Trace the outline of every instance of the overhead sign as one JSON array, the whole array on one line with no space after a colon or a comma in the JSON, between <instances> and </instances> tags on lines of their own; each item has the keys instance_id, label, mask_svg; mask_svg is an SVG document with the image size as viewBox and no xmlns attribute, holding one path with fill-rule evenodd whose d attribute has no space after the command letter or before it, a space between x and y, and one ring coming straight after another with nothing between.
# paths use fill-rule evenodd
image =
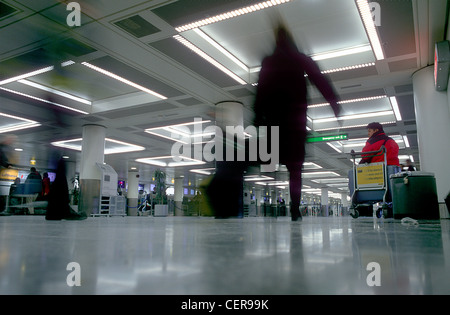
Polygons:
<instances>
[{"instance_id":1,"label":"overhead sign","mask_svg":"<svg viewBox=\"0 0 450 315\"><path fill-rule=\"evenodd\" d=\"M306 142L310 143L315 142L324 142L333 141L348 140L348 135L346 134L342 134L340 135L333 135L323 136L311 137L307 137Z\"/></svg>"}]
</instances>

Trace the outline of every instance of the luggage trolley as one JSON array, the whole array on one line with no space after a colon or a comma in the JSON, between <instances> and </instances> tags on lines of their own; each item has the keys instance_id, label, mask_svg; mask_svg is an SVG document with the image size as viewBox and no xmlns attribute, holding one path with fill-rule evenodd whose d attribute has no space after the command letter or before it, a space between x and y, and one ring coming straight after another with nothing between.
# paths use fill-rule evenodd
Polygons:
<instances>
[{"instance_id":1,"label":"luggage trolley","mask_svg":"<svg viewBox=\"0 0 450 315\"><path fill-rule=\"evenodd\" d=\"M379 149L381 150L364 152L357 152L351 151L353 163L353 167L349 172L349 187L351 198L350 214L354 219L360 216L360 209L369 207L381 203L381 206L376 209L375 213L378 218L389 216L388 210L393 207L390 207L392 199L390 189L390 185L389 176L399 171L399 166L387 166L386 149L384 145ZM372 163L368 164L356 165L356 157L367 157L384 156L383 162Z\"/></svg>"}]
</instances>

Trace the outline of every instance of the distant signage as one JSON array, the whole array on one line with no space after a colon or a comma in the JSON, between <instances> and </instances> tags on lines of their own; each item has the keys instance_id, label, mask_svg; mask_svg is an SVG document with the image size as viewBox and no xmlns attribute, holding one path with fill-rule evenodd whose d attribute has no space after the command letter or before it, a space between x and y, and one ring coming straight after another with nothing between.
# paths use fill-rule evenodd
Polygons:
<instances>
[{"instance_id":1,"label":"distant signage","mask_svg":"<svg viewBox=\"0 0 450 315\"><path fill-rule=\"evenodd\" d=\"M335 141L346 140L348 139L348 135L346 134L343 134L339 135L332 135L326 136L308 137L306 141L306 142L310 143L317 142L322 142Z\"/></svg>"},{"instance_id":2,"label":"distant signage","mask_svg":"<svg viewBox=\"0 0 450 315\"><path fill-rule=\"evenodd\" d=\"M18 170L14 169L12 169L2 168L0 172L0 180L14 181L18 176L19 174Z\"/></svg>"}]
</instances>

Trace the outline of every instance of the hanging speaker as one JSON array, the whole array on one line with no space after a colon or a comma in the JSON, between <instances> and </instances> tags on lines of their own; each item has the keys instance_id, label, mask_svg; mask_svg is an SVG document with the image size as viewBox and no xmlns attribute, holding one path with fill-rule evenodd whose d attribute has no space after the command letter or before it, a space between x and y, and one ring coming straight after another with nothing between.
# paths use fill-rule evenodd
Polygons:
<instances>
[{"instance_id":1,"label":"hanging speaker","mask_svg":"<svg viewBox=\"0 0 450 315\"><path fill-rule=\"evenodd\" d=\"M435 87L437 91L443 91L447 90L448 79L449 77L450 53L450 48L449 41L445 40L446 41L436 42L435 47L434 73Z\"/></svg>"}]
</instances>

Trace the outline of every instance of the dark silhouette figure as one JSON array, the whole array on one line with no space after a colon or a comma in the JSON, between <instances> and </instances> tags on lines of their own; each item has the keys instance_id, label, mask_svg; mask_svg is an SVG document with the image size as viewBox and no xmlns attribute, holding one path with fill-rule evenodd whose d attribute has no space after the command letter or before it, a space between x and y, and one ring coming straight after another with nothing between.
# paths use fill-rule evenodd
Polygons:
<instances>
[{"instance_id":1,"label":"dark silhouette figure","mask_svg":"<svg viewBox=\"0 0 450 315\"><path fill-rule=\"evenodd\" d=\"M254 126L279 126L279 151L280 163L286 165L290 176L291 215L293 221L301 220L301 215L299 209L301 195L302 179L301 175L305 152L306 131L307 91L305 72L308 76L308 79L316 86L324 97L330 104L336 117L341 109L337 102L337 98L332 87L326 77L322 75L320 69L312 59L299 51L296 46L290 33L284 26L280 25L276 30L276 44L273 54L263 59L254 106L255 116Z\"/></svg>"},{"instance_id":2,"label":"dark silhouette figure","mask_svg":"<svg viewBox=\"0 0 450 315\"><path fill-rule=\"evenodd\" d=\"M71 209L70 205L69 192L66 176L65 164L62 158L58 163L55 180L51 186L49 195L48 196L48 204L46 214L46 220L60 220L64 219L69 220L81 220L86 219L86 214L80 214Z\"/></svg>"}]
</instances>

